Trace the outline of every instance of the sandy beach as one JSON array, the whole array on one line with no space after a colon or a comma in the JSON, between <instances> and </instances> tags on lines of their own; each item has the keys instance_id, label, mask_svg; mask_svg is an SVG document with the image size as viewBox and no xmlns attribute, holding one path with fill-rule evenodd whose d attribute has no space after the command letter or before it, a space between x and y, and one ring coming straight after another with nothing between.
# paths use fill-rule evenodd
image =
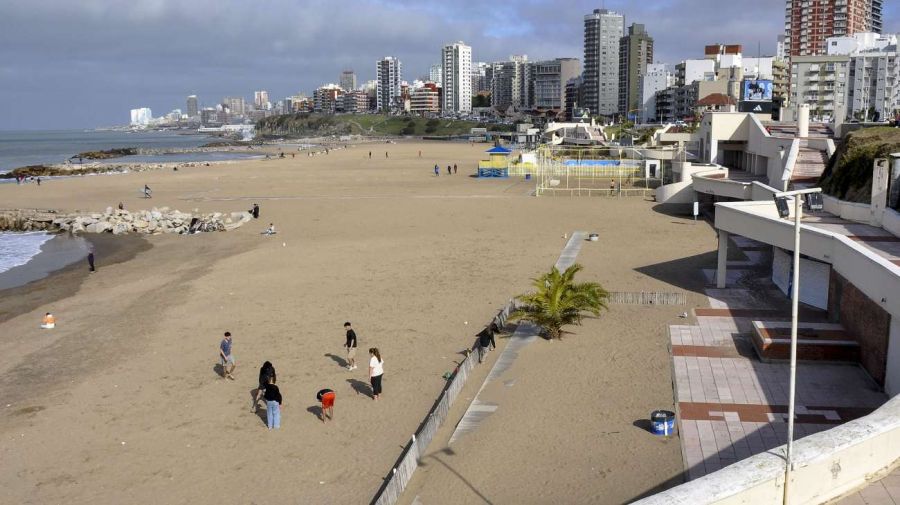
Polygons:
<instances>
[{"instance_id":1,"label":"sandy beach","mask_svg":"<svg viewBox=\"0 0 900 505\"><path fill-rule=\"evenodd\" d=\"M445 383L443 377L475 334L509 298L528 289L529 280L552 267L572 230L598 231L601 241L584 245L577 261L586 266L581 279L601 282L610 291L686 291L687 307L612 306L601 318L589 320L561 342L535 341L512 368L513 385L495 384L482 393L504 405L480 429L442 453L446 438L436 437L433 463L420 470L403 500L423 503L621 503L679 480L682 464L677 440L652 437L639 425L652 409L673 407L666 329L682 312L705 302L698 267L715 265L716 236L707 224L654 211L654 203L640 198L534 198L533 183L519 179L483 180L471 177L488 144L403 142L396 144L364 144L318 156L236 162L220 165L52 180L40 185L0 185L3 207L95 211L123 202L130 211L165 206L183 211L230 212L261 205L261 218L231 232L185 236L126 237L135 243L98 250L98 273L72 269L16 290L0 291L0 458L0 503L121 503L368 503ZM367 390L367 369L343 369L343 322L352 320L361 350L378 346L385 360L384 398L377 402L356 390ZM264 417L249 410L260 364L273 361L284 400L281 431L266 431ZM235 381L222 380L214 370L219 340L226 329L234 334ZM326 386L336 391L335 421L322 425L315 393ZM58 327L48 332L37 327L45 311L56 314ZM479 387L473 380L454 409L462 409ZM271 221L278 230L276 237L259 235ZM153 199L140 198L145 183L153 189ZM445 166L455 164L459 174L447 176Z\"/></svg>"}]
</instances>

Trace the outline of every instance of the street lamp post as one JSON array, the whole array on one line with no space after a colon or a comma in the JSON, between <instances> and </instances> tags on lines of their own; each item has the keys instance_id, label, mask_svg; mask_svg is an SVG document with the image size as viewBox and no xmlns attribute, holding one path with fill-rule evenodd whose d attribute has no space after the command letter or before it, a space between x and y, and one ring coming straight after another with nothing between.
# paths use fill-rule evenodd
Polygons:
<instances>
[{"instance_id":1,"label":"street lamp post","mask_svg":"<svg viewBox=\"0 0 900 505\"><path fill-rule=\"evenodd\" d=\"M804 189L777 193L774 196L780 217L784 218L789 216L787 204L787 197L793 196L794 202L794 244L791 289L791 332L788 419L788 426L784 485L783 492L783 505L789 505L789 490L793 462L792 455L793 435L795 408L797 345L799 298L800 244L800 226L802 210L801 195L821 192L821 188Z\"/></svg>"}]
</instances>

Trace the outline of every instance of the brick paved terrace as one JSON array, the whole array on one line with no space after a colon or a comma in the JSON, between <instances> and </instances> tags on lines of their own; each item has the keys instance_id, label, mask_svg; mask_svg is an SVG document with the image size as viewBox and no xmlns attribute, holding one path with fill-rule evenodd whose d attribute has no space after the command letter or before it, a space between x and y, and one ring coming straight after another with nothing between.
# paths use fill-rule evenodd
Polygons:
<instances>
[{"instance_id":1,"label":"brick paved terrace","mask_svg":"<svg viewBox=\"0 0 900 505\"><path fill-rule=\"evenodd\" d=\"M710 307L695 309L696 324L670 325L670 336L679 424L683 455L688 479L694 479L752 455L773 449L786 443L789 381L789 366L783 359L761 361L753 347L754 333L777 339L783 336L783 321L790 321L789 301L771 282L771 268L766 263L766 246L741 237L732 237L747 259L728 263L728 287L724 289L706 288ZM795 440L866 415L884 403L888 399L872 378L857 364L837 364L830 362L809 361L798 364L795 428ZM842 332L826 325L826 313L804 306L799 321L809 327L808 338L817 327L825 340L848 337ZM703 271L709 286L713 286L714 271Z\"/></svg>"}]
</instances>

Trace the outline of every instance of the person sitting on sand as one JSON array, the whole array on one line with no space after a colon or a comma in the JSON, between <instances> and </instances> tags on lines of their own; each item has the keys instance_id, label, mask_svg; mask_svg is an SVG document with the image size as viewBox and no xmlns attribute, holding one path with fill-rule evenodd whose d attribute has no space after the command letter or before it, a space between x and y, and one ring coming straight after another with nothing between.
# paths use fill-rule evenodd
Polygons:
<instances>
[{"instance_id":1,"label":"person sitting on sand","mask_svg":"<svg viewBox=\"0 0 900 505\"><path fill-rule=\"evenodd\" d=\"M276 231L273 223L270 223L269 227L261 234L268 236L274 235L277 233Z\"/></svg>"},{"instance_id":2,"label":"person sitting on sand","mask_svg":"<svg viewBox=\"0 0 900 505\"><path fill-rule=\"evenodd\" d=\"M55 317L48 311L42 319L42 322L40 326L43 329L51 329L55 328Z\"/></svg>"}]
</instances>

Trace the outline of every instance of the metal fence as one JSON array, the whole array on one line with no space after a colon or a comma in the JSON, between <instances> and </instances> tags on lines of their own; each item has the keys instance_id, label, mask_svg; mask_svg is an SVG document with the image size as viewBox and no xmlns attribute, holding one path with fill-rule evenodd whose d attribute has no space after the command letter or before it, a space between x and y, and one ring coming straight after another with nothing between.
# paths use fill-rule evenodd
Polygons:
<instances>
[{"instance_id":1,"label":"metal fence","mask_svg":"<svg viewBox=\"0 0 900 505\"><path fill-rule=\"evenodd\" d=\"M459 364L426 417L408 443L371 502L374 505L394 505L411 479L420 458L424 456L428 446L449 415L450 408L464 386L470 373L478 363L477 352L468 354ZM507 304L490 322L504 329L509 316L516 308L516 300L510 300ZM475 350L479 345L477 340L471 350Z\"/></svg>"},{"instance_id":2,"label":"metal fence","mask_svg":"<svg viewBox=\"0 0 900 505\"><path fill-rule=\"evenodd\" d=\"M685 294L680 292L609 292L608 303L625 304L652 305L686 305L686 299Z\"/></svg>"}]
</instances>

